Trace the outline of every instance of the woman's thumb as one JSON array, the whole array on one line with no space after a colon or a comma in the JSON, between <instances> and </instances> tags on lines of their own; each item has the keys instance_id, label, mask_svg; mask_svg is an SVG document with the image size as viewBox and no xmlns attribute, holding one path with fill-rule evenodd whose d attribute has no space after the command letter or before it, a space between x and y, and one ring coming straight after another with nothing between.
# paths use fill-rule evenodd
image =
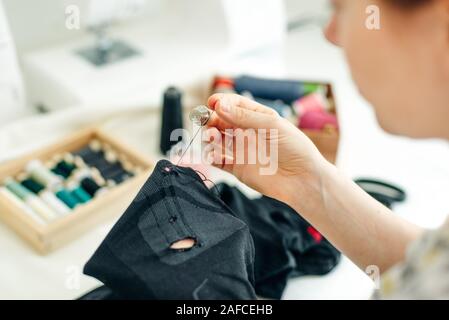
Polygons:
<instances>
[{"instance_id":1,"label":"woman's thumb","mask_svg":"<svg viewBox=\"0 0 449 320\"><path fill-rule=\"evenodd\" d=\"M223 97L223 98L216 101L215 106L215 110L220 117L227 122L232 125L239 128L245 129L249 128L258 129L267 129L273 127L273 120L275 120L276 116L275 114L270 114L251 109L241 105L237 103L233 103L233 101L227 97Z\"/></svg>"}]
</instances>

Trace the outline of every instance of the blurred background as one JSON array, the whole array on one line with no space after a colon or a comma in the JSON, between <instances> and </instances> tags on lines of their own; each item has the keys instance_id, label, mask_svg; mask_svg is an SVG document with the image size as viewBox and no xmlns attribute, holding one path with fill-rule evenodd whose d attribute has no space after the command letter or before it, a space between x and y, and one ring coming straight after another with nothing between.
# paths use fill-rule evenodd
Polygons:
<instances>
[{"instance_id":1,"label":"blurred background","mask_svg":"<svg viewBox=\"0 0 449 320\"><path fill-rule=\"evenodd\" d=\"M9 74L22 84L14 85L14 96L20 95L20 106L8 107L9 103L3 103L0 112L2 121L20 116L24 112L44 111L87 103L125 100L129 103L145 102L151 104L162 88L169 83L183 84L201 80L205 75L225 69L229 74L225 61L252 51L263 51L274 44L279 45L279 41L290 30L308 25L319 25L325 22L328 10L326 1L266 1L265 5L256 7L256 2L250 2L193 0L188 2L180 0L116 0L112 1L90 0L61 1L55 0L45 0L35 3L25 0L3 0L2 38L4 43L2 47L2 60L9 59ZM99 37L121 41L139 54L117 63L95 68L86 60L79 59L75 52L97 44L102 41ZM8 81L2 79L2 91L8 91ZM282 73L280 66L272 66L275 72ZM85 78L89 78L89 88L86 88ZM167 62L161 65L161 58ZM186 59L193 63L185 64ZM126 82L121 76L126 75ZM23 111L22 104L27 105Z\"/></svg>"}]
</instances>

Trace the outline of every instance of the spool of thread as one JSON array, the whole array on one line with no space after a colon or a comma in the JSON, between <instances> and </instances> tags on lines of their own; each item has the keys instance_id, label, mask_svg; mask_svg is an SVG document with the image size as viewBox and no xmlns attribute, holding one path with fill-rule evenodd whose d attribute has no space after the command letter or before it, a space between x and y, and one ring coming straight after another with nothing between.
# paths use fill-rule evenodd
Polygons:
<instances>
[{"instance_id":1,"label":"spool of thread","mask_svg":"<svg viewBox=\"0 0 449 320\"><path fill-rule=\"evenodd\" d=\"M112 163L116 163L118 160L118 156L113 150L109 150L105 152L105 158L108 162Z\"/></svg>"},{"instance_id":2,"label":"spool of thread","mask_svg":"<svg viewBox=\"0 0 449 320\"><path fill-rule=\"evenodd\" d=\"M63 154L62 159L63 159L67 162L73 164L74 164L75 157L72 153L68 152L67 152Z\"/></svg>"},{"instance_id":3,"label":"spool of thread","mask_svg":"<svg viewBox=\"0 0 449 320\"><path fill-rule=\"evenodd\" d=\"M33 160L26 165L26 171L31 175L32 179L41 184L52 190L55 190L62 186L62 178L56 175L49 170L38 160Z\"/></svg>"},{"instance_id":4,"label":"spool of thread","mask_svg":"<svg viewBox=\"0 0 449 320\"><path fill-rule=\"evenodd\" d=\"M46 221L29 206L19 198L13 193L6 188L4 187L0 187L0 194L1 194L6 198L10 200L15 206L32 218L32 219L40 224L45 225Z\"/></svg>"},{"instance_id":5,"label":"spool of thread","mask_svg":"<svg viewBox=\"0 0 449 320\"><path fill-rule=\"evenodd\" d=\"M71 189L71 194L81 203L85 203L89 202L92 198L89 193L88 193L80 186L76 186Z\"/></svg>"},{"instance_id":6,"label":"spool of thread","mask_svg":"<svg viewBox=\"0 0 449 320\"><path fill-rule=\"evenodd\" d=\"M122 183L127 180L133 177L134 175L133 173L129 172L127 172L123 171L109 177L109 179L113 180L116 184L118 184Z\"/></svg>"},{"instance_id":7,"label":"spool of thread","mask_svg":"<svg viewBox=\"0 0 449 320\"><path fill-rule=\"evenodd\" d=\"M335 115L322 110L313 110L304 113L299 119L299 129L318 130L338 130L338 121Z\"/></svg>"},{"instance_id":8,"label":"spool of thread","mask_svg":"<svg viewBox=\"0 0 449 320\"><path fill-rule=\"evenodd\" d=\"M57 214L43 202L43 201L22 185L15 181L11 178L5 179L5 187L11 192L24 202L30 207L46 221L50 221L57 217Z\"/></svg>"},{"instance_id":9,"label":"spool of thread","mask_svg":"<svg viewBox=\"0 0 449 320\"><path fill-rule=\"evenodd\" d=\"M26 179L21 182L23 186L37 195L52 209L59 214L62 215L68 214L70 212L70 208L61 201L51 192L45 189L42 185L31 179Z\"/></svg>"},{"instance_id":10,"label":"spool of thread","mask_svg":"<svg viewBox=\"0 0 449 320\"><path fill-rule=\"evenodd\" d=\"M285 103L290 105L296 100L316 90L317 86L316 84L306 83L300 81L288 80L266 79L249 76L242 76L234 79L235 89L239 94L248 90L254 97L269 100L281 100Z\"/></svg>"},{"instance_id":11,"label":"spool of thread","mask_svg":"<svg viewBox=\"0 0 449 320\"><path fill-rule=\"evenodd\" d=\"M42 200L50 207L56 212L61 215L65 215L70 213L70 209L68 206L55 196L55 194L50 191L46 190L43 191L39 193L39 195Z\"/></svg>"},{"instance_id":12,"label":"spool of thread","mask_svg":"<svg viewBox=\"0 0 449 320\"><path fill-rule=\"evenodd\" d=\"M92 139L89 143L89 148L94 151L98 152L102 150L102 145L100 141L96 139Z\"/></svg>"},{"instance_id":13,"label":"spool of thread","mask_svg":"<svg viewBox=\"0 0 449 320\"><path fill-rule=\"evenodd\" d=\"M61 161L59 162L58 162L55 168L56 168L63 173L66 178L70 176L72 172L76 169L76 166L73 164L69 163L65 161Z\"/></svg>"},{"instance_id":14,"label":"spool of thread","mask_svg":"<svg viewBox=\"0 0 449 320\"><path fill-rule=\"evenodd\" d=\"M212 87L212 91L215 93L222 93L231 94L236 92L234 88L234 82L232 78L222 77L218 76L214 78L214 79Z\"/></svg>"},{"instance_id":15,"label":"spool of thread","mask_svg":"<svg viewBox=\"0 0 449 320\"><path fill-rule=\"evenodd\" d=\"M160 147L161 152L165 155L171 148L174 145L181 141L182 141L182 137L178 137L178 139L173 141L171 139L171 135L174 130L183 128L183 119L182 100L182 96L181 91L174 87L169 87L164 93L163 97L162 118L161 134Z\"/></svg>"},{"instance_id":16,"label":"spool of thread","mask_svg":"<svg viewBox=\"0 0 449 320\"><path fill-rule=\"evenodd\" d=\"M32 179L29 178L24 180L21 183L24 187L36 194L38 194L43 190L46 188L41 184Z\"/></svg>"},{"instance_id":17,"label":"spool of thread","mask_svg":"<svg viewBox=\"0 0 449 320\"><path fill-rule=\"evenodd\" d=\"M103 157L103 156L104 155L93 158L91 158L87 161L86 162L89 166L98 168L101 172L101 168L105 168L111 165L112 164Z\"/></svg>"},{"instance_id":18,"label":"spool of thread","mask_svg":"<svg viewBox=\"0 0 449 320\"><path fill-rule=\"evenodd\" d=\"M101 189L101 188L93 179L89 177L84 177L80 182L80 184L87 193L92 197L94 197Z\"/></svg>"},{"instance_id":19,"label":"spool of thread","mask_svg":"<svg viewBox=\"0 0 449 320\"><path fill-rule=\"evenodd\" d=\"M97 159L101 159L104 158L104 152L101 150L94 150L89 146L87 146L75 152L75 156L77 156L81 157L84 162L88 164L97 160Z\"/></svg>"},{"instance_id":20,"label":"spool of thread","mask_svg":"<svg viewBox=\"0 0 449 320\"><path fill-rule=\"evenodd\" d=\"M57 198L58 198L67 205L70 209L74 209L76 206L80 204L77 198L74 196L67 190L63 188L62 188L55 193L55 194Z\"/></svg>"},{"instance_id":21,"label":"spool of thread","mask_svg":"<svg viewBox=\"0 0 449 320\"><path fill-rule=\"evenodd\" d=\"M66 174L66 173L62 171L58 168L55 167L50 170L55 174L64 178L66 178L69 176L67 175Z\"/></svg>"},{"instance_id":22,"label":"spool of thread","mask_svg":"<svg viewBox=\"0 0 449 320\"><path fill-rule=\"evenodd\" d=\"M307 112L312 111L325 111L329 110L329 106L327 100L324 96L319 93L312 93L294 102L293 107L296 112L298 115L302 115Z\"/></svg>"}]
</instances>

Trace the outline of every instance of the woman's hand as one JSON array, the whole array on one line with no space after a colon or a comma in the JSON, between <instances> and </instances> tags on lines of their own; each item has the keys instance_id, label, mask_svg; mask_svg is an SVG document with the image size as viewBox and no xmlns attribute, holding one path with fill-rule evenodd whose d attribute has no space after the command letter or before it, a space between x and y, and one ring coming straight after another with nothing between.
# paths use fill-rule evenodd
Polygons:
<instances>
[{"instance_id":1,"label":"woman's hand","mask_svg":"<svg viewBox=\"0 0 449 320\"><path fill-rule=\"evenodd\" d=\"M231 94L215 94L209 98L208 103L209 108L215 111L208 123L209 128L206 135L213 148L213 164L231 173L244 183L263 194L289 203L289 197L298 196L300 191L308 193L311 189L319 191L319 177L322 167L327 165L327 161L323 158L313 143L297 128L287 120L282 118L273 110L247 98ZM223 133L232 131L232 150L224 142L229 135ZM260 157L261 153L269 155L270 171ZM243 136L246 140L242 146ZM257 161L249 161L251 157Z\"/></svg>"},{"instance_id":2,"label":"woman's hand","mask_svg":"<svg viewBox=\"0 0 449 320\"><path fill-rule=\"evenodd\" d=\"M389 210L371 197L324 159L311 141L297 128L272 110L248 99L235 95L216 94L209 98L208 106L215 111L208 123L209 128L207 132L213 147L214 164L233 174L243 182L261 193L287 203L298 212L339 249L363 269L374 264L381 271L386 270L394 264L404 259L406 247L422 233L422 229L415 226L395 215ZM254 152L247 143L239 148L235 146L239 135L245 135L256 142L256 152L269 146L271 160L277 161L277 168L272 175L261 175L263 165L258 161L250 165L246 159ZM226 145L223 141L225 129L238 129L232 136L234 144L232 150L226 155ZM245 162L238 161L239 153L245 155ZM262 134L263 130L275 130L267 136ZM277 154L272 153L273 148L277 148ZM256 133L251 138L250 132Z\"/></svg>"}]
</instances>

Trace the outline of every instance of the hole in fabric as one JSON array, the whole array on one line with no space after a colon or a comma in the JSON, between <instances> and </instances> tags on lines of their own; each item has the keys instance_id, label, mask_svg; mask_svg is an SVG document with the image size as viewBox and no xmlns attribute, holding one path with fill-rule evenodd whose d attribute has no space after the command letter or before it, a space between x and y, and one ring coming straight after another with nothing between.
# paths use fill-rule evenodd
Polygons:
<instances>
[{"instance_id":1,"label":"hole in fabric","mask_svg":"<svg viewBox=\"0 0 449 320\"><path fill-rule=\"evenodd\" d=\"M186 238L175 242L170 245L170 249L181 251L184 251L192 248L196 243L196 239L192 238Z\"/></svg>"},{"instance_id":2,"label":"hole in fabric","mask_svg":"<svg viewBox=\"0 0 449 320\"><path fill-rule=\"evenodd\" d=\"M177 221L177 217L176 216L172 216L171 218L170 216L169 222L173 224L174 223Z\"/></svg>"}]
</instances>

